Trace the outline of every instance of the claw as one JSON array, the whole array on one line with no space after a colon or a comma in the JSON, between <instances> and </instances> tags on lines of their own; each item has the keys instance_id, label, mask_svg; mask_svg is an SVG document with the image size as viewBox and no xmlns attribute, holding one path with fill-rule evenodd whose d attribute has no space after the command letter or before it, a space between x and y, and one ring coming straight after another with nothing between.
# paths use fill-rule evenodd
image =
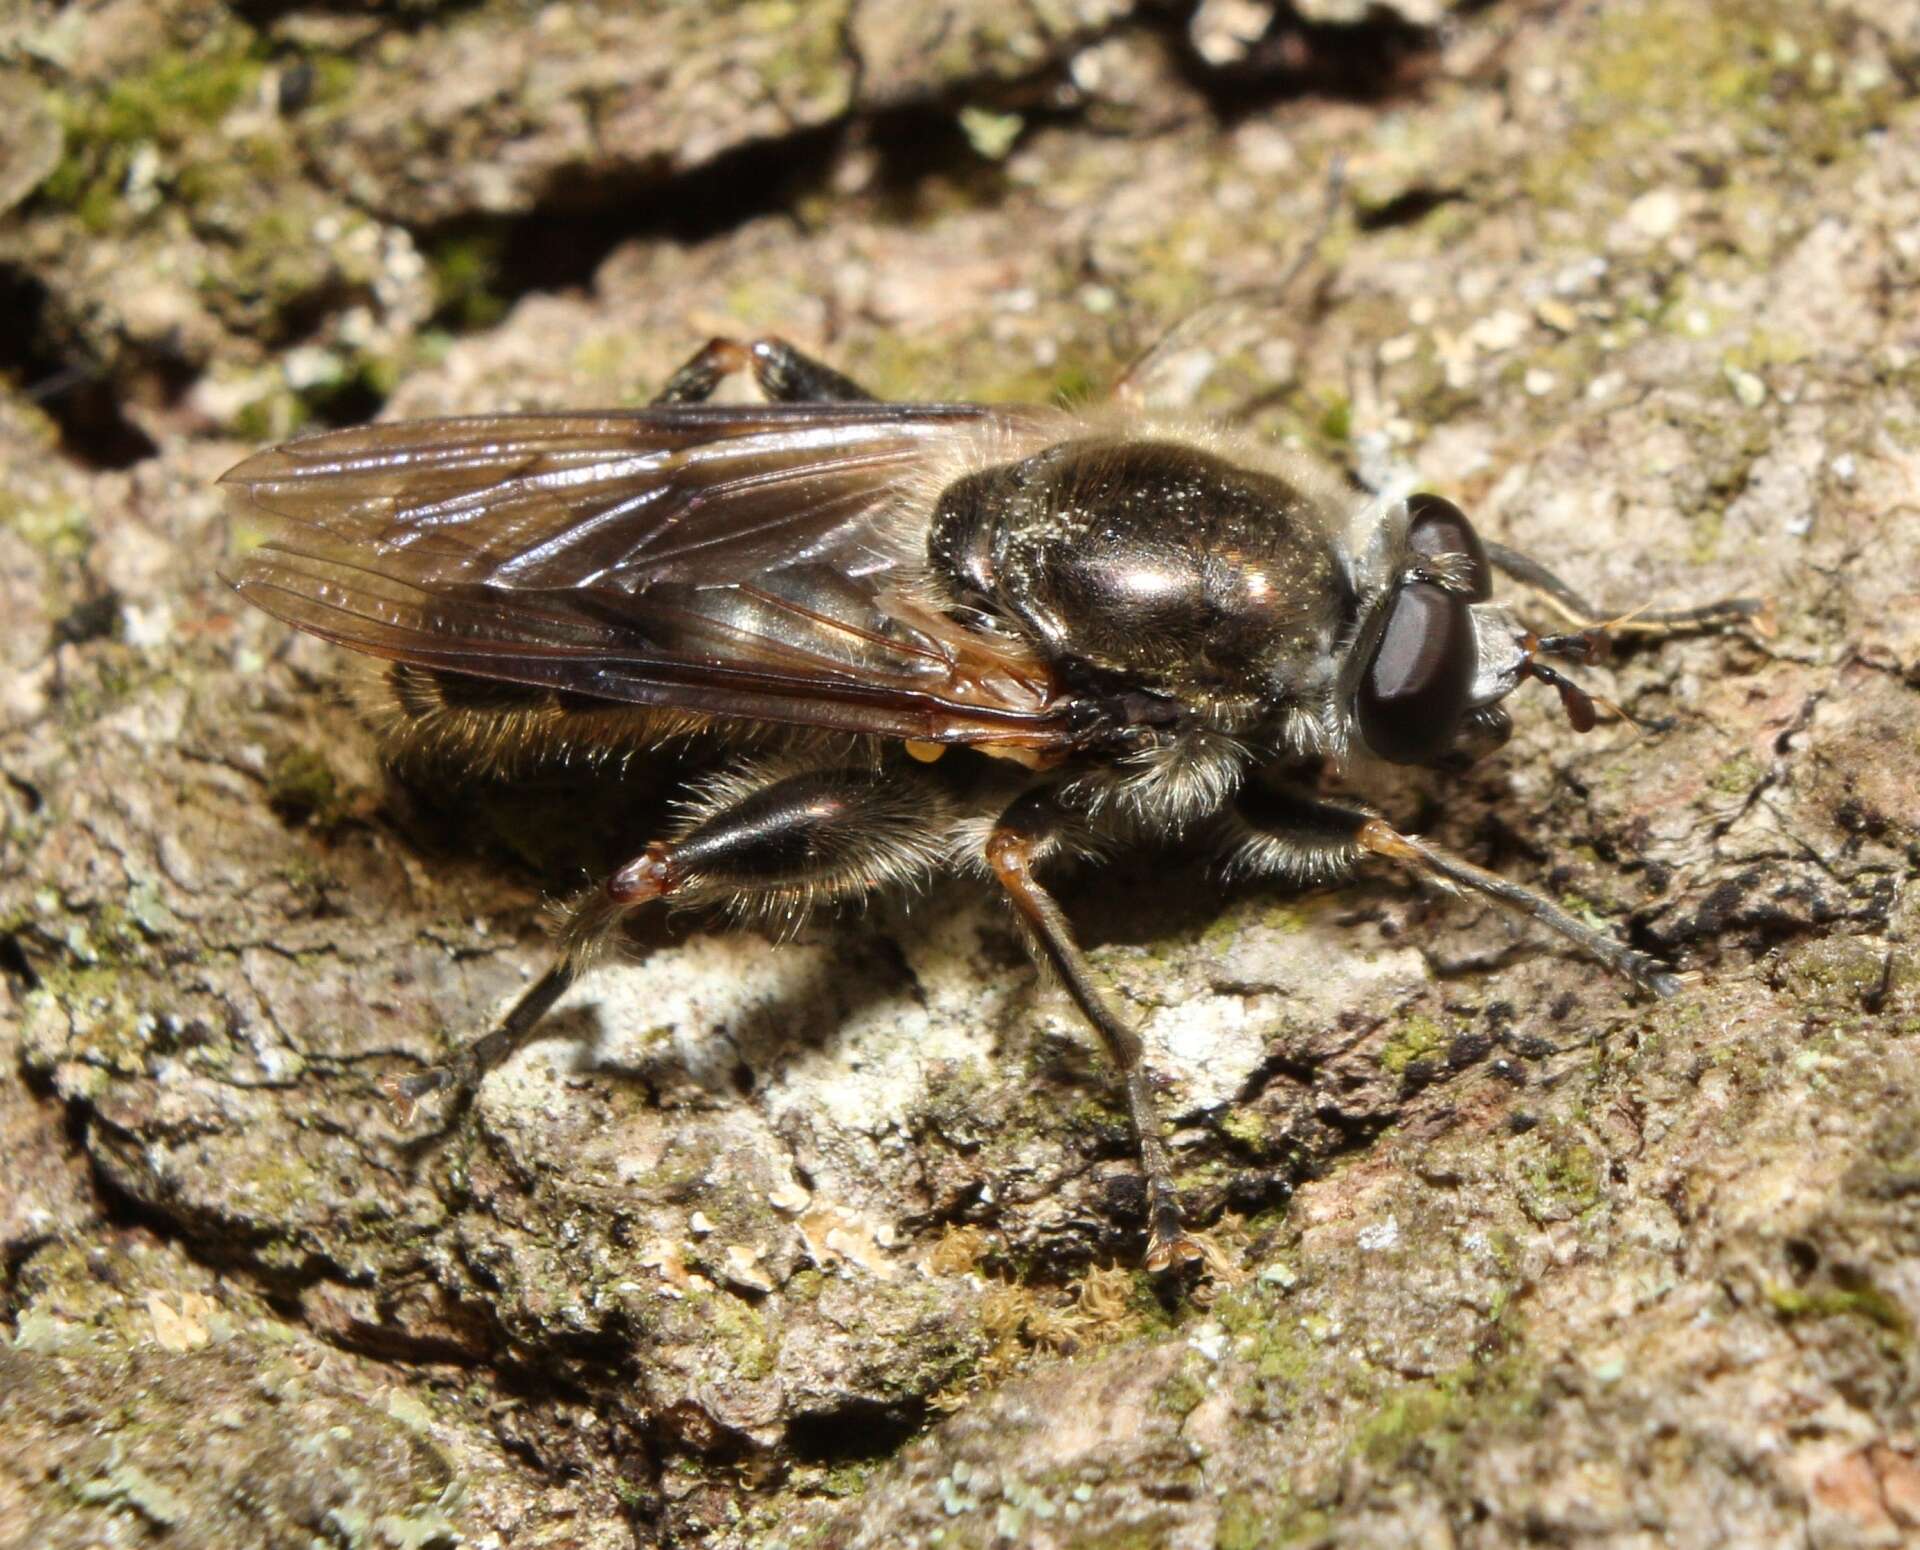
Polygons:
<instances>
[{"instance_id":1,"label":"claw","mask_svg":"<svg viewBox=\"0 0 1920 1550\"><path fill-rule=\"evenodd\" d=\"M418 1078L405 1078L390 1076L380 1080L378 1084L380 1091L394 1109L396 1119L402 1128L411 1128L417 1115L419 1094L410 1090L410 1086Z\"/></svg>"},{"instance_id":2,"label":"claw","mask_svg":"<svg viewBox=\"0 0 1920 1550\"><path fill-rule=\"evenodd\" d=\"M407 1076L391 1076L380 1080L379 1087L383 1094L394 1107L398 1121L404 1127L410 1127L418 1114L421 1101L435 1093L459 1085L458 1074L446 1066L436 1066Z\"/></svg>"},{"instance_id":3,"label":"claw","mask_svg":"<svg viewBox=\"0 0 1920 1550\"><path fill-rule=\"evenodd\" d=\"M1183 1265L1200 1264L1208 1277L1229 1282L1238 1279L1238 1273L1222 1250L1204 1235L1187 1231L1177 1200L1170 1195L1157 1197L1152 1204L1145 1267L1150 1273L1161 1274Z\"/></svg>"},{"instance_id":4,"label":"claw","mask_svg":"<svg viewBox=\"0 0 1920 1550\"><path fill-rule=\"evenodd\" d=\"M1191 1235L1183 1231L1170 1238L1162 1238L1156 1234L1150 1240L1145 1260L1145 1269L1156 1274L1169 1270L1177 1264L1208 1261L1211 1257L1207 1246Z\"/></svg>"},{"instance_id":5,"label":"claw","mask_svg":"<svg viewBox=\"0 0 1920 1550\"><path fill-rule=\"evenodd\" d=\"M1225 1252L1206 1235L1182 1230L1167 1238L1153 1237L1144 1263L1148 1271L1155 1274L1167 1272L1180 1265L1199 1264L1207 1279L1229 1284L1243 1280L1243 1274Z\"/></svg>"}]
</instances>

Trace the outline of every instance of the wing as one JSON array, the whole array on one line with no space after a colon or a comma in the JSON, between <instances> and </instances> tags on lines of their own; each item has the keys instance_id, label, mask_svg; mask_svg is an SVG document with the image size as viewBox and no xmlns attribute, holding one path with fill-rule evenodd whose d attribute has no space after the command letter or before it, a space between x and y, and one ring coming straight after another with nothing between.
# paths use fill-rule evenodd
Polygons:
<instances>
[{"instance_id":1,"label":"wing","mask_svg":"<svg viewBox=\"0 0 1920 1550\"><path fill-rule=\"evenodd\" d=\"M229 578L246 599L309 633L389 660L648 707L944 742L1066 747L1068 704L1049 670L1004 638L968 629L912 597L924 524L902 518L915 485L978 442L1029 443L1047 411L865 403L749 406L665 406L626 412L510 415L391 423L318 435L255 455L225 475L239 516L267 533Z\"/></svg>"}]
</instances>

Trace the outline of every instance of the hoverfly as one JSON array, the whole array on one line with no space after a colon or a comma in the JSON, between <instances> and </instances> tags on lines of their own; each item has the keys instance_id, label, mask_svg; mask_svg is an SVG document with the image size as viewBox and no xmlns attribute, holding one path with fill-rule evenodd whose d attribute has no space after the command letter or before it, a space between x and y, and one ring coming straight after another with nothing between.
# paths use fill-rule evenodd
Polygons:
<instances>
[{"instance_id":1,"label":"hoverfly","mask_svg":"<svg viewBox=\"0 0 1920 1550\"><path fill-rule=\"evenodd\" d=\"M577 901L554 963L495 1029L443 1065L396 1084L405 1100L473 1085L522 1042L624 917L649 905L710 906L785 930L815 907L961 870L995 884L1038 961L1054 972L1119 1069L1145 1177L1150 1268L1204 1256L1183 1221L1139 1034L1097 980L1042 874L1050 864L1121 842L1177 837L1211 846L1229 874L1329 883L1371 853L1522 911L1641 988L1670 996L1679 983L1663 966L1531 891L1395 829L1366 805L1328 794L1326 777L1353 760L1458 768L1506 740L1505 698L1529 677L1556 687L1577 730L1594 724L1597 704L1548 660L1593 657L1606 638L1592 609L1540 564L1481 538L1455 504L1426 492L1356 496L1306 460L1223 427L1110 411L879 402L832 370L772 338L709 343L646 408L624 412L511 414L382 424L321 434L254 455L224 476L243 511L269 533L230 578L243 596L294 627L386 661L392 725L405 740L468 753L531 743L608 756L704 734L746 750L694 792L681 818L637 855L609 857L604 878ZM1496 571L1522 581L1577 621L1572 634L1536 635L1494 593ZM1647 631L1750 620L1759 605L1742 601L1634 620ZM721 380L748 372L767 403L709 403Z\"/></svg>"}]
</instances>

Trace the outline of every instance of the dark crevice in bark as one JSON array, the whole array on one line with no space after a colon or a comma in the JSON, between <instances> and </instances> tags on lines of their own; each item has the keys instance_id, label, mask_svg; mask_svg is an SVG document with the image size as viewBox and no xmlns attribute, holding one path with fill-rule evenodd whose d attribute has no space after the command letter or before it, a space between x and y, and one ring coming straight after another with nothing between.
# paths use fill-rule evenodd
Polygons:
<instances>
[{"instance_id":1,"label":"dark crevice in bark","mask_svg":"<svg viewBox=\"0 0 1920 1550\"><path fill-rule=\"evenodd\" d=\"M1357 213L1355 223L1360 230L1370 232L1415 225L1437 210L1447 205L1466 202L1468 196L1461 189L1428 187L1409 190L1374 208Z\"/></svg>"},{"instance_id":2,"label":"dark crevice in bark","mask_svg":"<svg viewBox=\"0 0 1920 1550\"><path fill-rule=\"evenodd\" d=\"M1292 5L1281 4L1261 36L1249 41L1241 58L1218 64L1201 57L1194 44L1190 25L1197 5L1159 13L1172 53L1185 82L1201 94L1220 123L1230 125L1290 100L1311 97L1376 104L1419 91L1431 71L1441 38L1435 29L1415 25L1396 12L1377 6L1360 24L1326 24L1305 19Z\"/></svg>"},{"instance_id":3,"label":"dark crevice in bark","mask_svg":"<svg viewBox=\"0 0 1920 1550\"><path fill-rule=\"evenodd\" d=\"M37 987L39 980L17 934L9 932L0 935L0 975L16 983L22 991L29 991Z\"/></svg>"},{"instance_id":4,"label":"dark crevice in bark","mask_svg":"<svg viewBox=\"0 0 1920 1550\"><path fill-rule=\"evenodd\" d=\"M411 229L416 243L444 273L451 258L468 267L463 295L444 295L433 325L457 332L485 329L504 310L527 295L585 287L615 246L647 237L690 245L709 240L759 217L789 212L798 198L819 184L831 166L843 129L835 125L740 147L693 171L666 180L643 171L608 177L565 176L551 183L537 208L514 215L465 217Z\"/></svg>"},{"instance_id":5,"label":"dark crevice in bark","mask_svg":"<svg viewBox=\"0 0 1920 1550\"><path fill-rule=\"evenodd\" d=\"M938 176L991 203L1005 182L1000 165L979 156L956 119L965 103L1019 111L1028 128L1084 121L1087 107L1063 98L1067 55L1113 32L1140 26L1162 34L1177 67L1221 122L1229 123L1288 99L1316 96L1375 102L1417 87L1439 36L1382 9L1356 27L1311 24L1284 7L1245 59L1227 67L1209 65L1192 50L1191 7L1144 11L1058 48L1056 57L1015 79L963 80L907 103L857 106L834 122L736 148L697 168L666 179L644 168L604 177L562 170L532 211L501 217L477 215L406 228L440 273L457 275L432 323L453 333L481 331L527 295L584 288L617 245L646 238L696 245L766 216L795 216L803 201L824 189L847 150L857 146L877 158L868 198L911 219L921 191ZM201 363L147 348L106 366L66 350L49 318L47 287L22 269L0 265L0 312L25 321L0 344L0 375L10 375L60 424L65 450L91 467L122 469L153 455L156 446L126 409L131 400L173 404L200 373ZM306 402L316 426L355 424L377 416L388 395L374 380L358 373ZM357 290L329 286L277 318L267 344L290 344L315 332L339 311L366 300ZM1372 218L1382 225L1414 220L1456 195L1442 191L1397 202ZM408 29L453 6L420 6L389 21ZM295 7L262 0L243 12L262 24Z\"/></svg>"},{"instance_id":6,"label":"dark crevice in bark","mask_svg":"<svg viewBox=\"0 0 1920 1550\"><path fill-rule=\"evenodd\" d=\"M0 316L9 320L0 333L0 379L9 379L17 391L40 407L59 428L62 449L78 461L97 469L124 469L156 454L156 444L127 414L124 401L132 389L64 337L50 291L41 280L14 264L0 264ZM180 363L152 362L151 374L167 396L177 395L192 375L182 375Z\"/></svg>"},{"instance_id":7,"label":"dark crevice in bark","mask_svg":"<svg viewBox=\"0 0 1920 1550\"><path fill-rule=\"evenodd\" d=\"M784 1439L793 1457L802 1463L833 1464L884 1458L893 1454L927 1424L930 1412L926 1402L912 1399L889 1404L860 1398L826 1410L803 1412L792 1416L787 1425Z\"/></svg>"},{"instance_id":8,"label":"dark crevice in bark","mask_svg":"<svg viewBox=\"0 0 1920 1550\"><path fill-rule=\"evenodd\" d=\"M983 98L1008 101L1036 91L1032 82L1015 82L973 90L958 88L933 99L844 117L814 128L739 146L698 167L665 179L643 168L604 177L565 172L549 185L536 209L507 216L470 216L410 229L416 244L443 269L450 254L474 270L466 295L444 297L433 325L458 333L488 327L502 311L528 295L584 288L617 246L651 239L689 246L709 242L761 218L783 216L799 221L802 204L823 190L849 149L868 151L877 163L865 195L880 208L910 219L919 193L936 176L966 185L978 199L995 200L1005 183L1001 169L976 153L955 117L958 106ZM1026 109L1028 122L1072 118L1071 112ZM485 298L478 314L470 304L475 295Z\"/></svg>"},{"instance_id":9,"label":"dark crevice in bark","mask_svg":"<svg viewBox=\"0 0 1920 1550\"><path fill-rule=\"evenodd\" d=\"M69 1103L69 1132L87 1162L102 1216L116 1228L142 1230L182 1251L191 1260L216 1273L243 1277L271 1304L281 1309L297 1305L297 1294L303 1288L325 1280L347 1281L343 1269L320 1254L306 1253L297 1269L265 1265L256 1251L269 1237L231 1220L198 1221L167 1211L164 1207L129 1190L99 1156L101 1121L84 1102ZM157 1138L151 1133L138 1139L127 1135L128 1144L151 1142Z\"/></svg>"},{"instance_id":10,"label":"dark crevice in bark","mask_svg":"<svg viewBox=\"0 0 1920 1550\"><path fill-rule=\"evenodd\" d=\"M446 296L433 324L457 332L485 328L506 308L528 295L584 288L616 246L653 238L691 245L712 240L759 218L795 214L808 197L822 191L847 151L859 147L878 162L865 197L909 220L922 190L936 177L960 184L987 203L997 199L1005 181L998 163L981 158L957 121L960 106L986 104L1020 112L1027 129L1085 119L1084 107L1061 104L1065 57L1011 80L959 81L938 92L899 105L865 106L829 123L737 147L698 167L665 179L644 169L599 177L564 172L551 183L535 209L509 216L471 216L409 229L419 247L431 256L458 253L474 281L460 296ZM1438 36L1384 11L1359 27L1307 24L1283 10L1272 35L1243 65L1219 70L1192 55L1184 10L1140 15L1131 22L1165 34L1176 59L1222 121L1228 122L1287 98L1318 95L1374 101L1404 88L1403 65L1432 53ZM1413 220L1427 211L1397 211L1390 220ZM373 403L350 406L363 418L379 408ZM324 418L345 421L332 406L323 406ZM1432 204L1457 197L1441 192Z\"/></svg>"},{"instance_id":11,"label":"dark crevice in bark","mask_svg":"<svg viewBox=\"0 0 1920 1550\"><path fill-rule=\"evenodd\" d=\"M230 0L235 13L262 27L289 15L364 17L371 9L382 11L380 32L375 38L391 33L417 33L454 15L480 9L484 0L399 0L383 5L362 0Z\"/></svg>"}]
</instances>

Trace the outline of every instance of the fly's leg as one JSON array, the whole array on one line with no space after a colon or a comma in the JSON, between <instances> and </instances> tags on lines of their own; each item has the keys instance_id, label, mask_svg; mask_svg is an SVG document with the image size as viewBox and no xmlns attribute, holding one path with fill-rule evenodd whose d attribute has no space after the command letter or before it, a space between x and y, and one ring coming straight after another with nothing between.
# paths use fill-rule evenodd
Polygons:
<instances>
[{"instance_id":1,"label":"fly's leg","mask_svg":"<svg viewBox=\"0 0 1920 1550\"><path fill-rule=\"evenodd\" d=\"M1497 569L1535 591L1577 629L1612 634L1637 634L1655 637L1748 626L1763 636L1773 634L1772 602L1764 598L1730 598L1690 608L1667 610L1637 610L1624 617L1610 617L1540 562L1520 551L1489 541L1484 545L1490 562Z\"/></svg>"},{"instance_id":2,"label":"fly's leg","mask_svg":"<svg viewBox=\"0 0 1920 1550\"><path fill-rule=\"evenodd\" d=\"M694 907L719 906L742 920L789 932L816 906L924 877L945 854L944 794L903 772L867 765L788 770L745 767L717 777L695 796L688 818L671 837L652 843L582 900L563 938L562 954L496 1027L440 1065L392 1083L395 1098L408 1107L435 1092L454 1089L464 1103L485 1076L526 1042L551 1006L592 962L594 955L630 912L655 900Z\"/></svg>"},{"instance_id":3,"label":"fly's leg","mask_svg":"<svg viewBox=\"0 0 1920 1550\"><path fill-rule=\"evenodd\" d=\"M403 1121L410 1121L416 1105L439 1091L454 1090L461 1098L456 1110L473 1094L488 1071L503 1063L526 1042L546 1014L578 977L579 965L571 954L562 954L519 999L496 1027L463 1047L447 1062L387 1083L389 1093L401 1109Z\"/></svg>"},{"instance_id":4,"label":"fly's leg","mask_svg":"<svg viewBox=\"0 0 1920 1550\"><path fill-rule=\"evenodd\" d=\"M1294 790L1249 786L1240 790L1226 816L1227 829L1223 871L1229 880L1274 876L1305 886L1332 884L1350 877L1364 853L1356 838L1362 826L1377 816L1362 806L1332 802Z\"/></svg>"},{"instance_id":5,"label":"fly's leg","mask_svg":"<svg viewBox=\"0 0 1920 1550\"><path fill-rule=\"evenodd\" d=\"M747 346L756 382L771 400L786 402L871 402L874 396L845 376L775 337L762 337Z\"/></svg>"},{"instance_id":6,"label":"fly's leg","mask_svg":"<svg viewBox=\"0 0 1920 1550\"><path fill-rule=\"evenodd\" d=\"M1158 1271L1179 1261L1207 1259L1207 1247L1187 1234L1163 1137L1161 1120L1144 1063L1142 1039L1099 986L1059 904L1033 876L1033 867L1058 845L1065 820L1044 793L1031 793L1017 800L1001 817L989 836L985 854L994 876L1012 904L1034 956L1058 977L1076 1006L1101 1037L1121 1076L1146 1182L1149 1226L1146 1268Z\"/></svg>"},{"instance_id":7,"label":"fly's leg","mask_svg":"<svg viewBox=\"0 0 1920 1550\"><path fill-rule=\"evenodd\" d=\"M1281 875L1300 882L1328 882L1348 874L1363 855L1378 855L1453 887L1471 889L1548 927L1604 966L1663 998L1677 994L1683 982L1655 958L1580 920L1541 894L1457 857L1423 839L1401 834L1366 808L1301 795L1248 792L1237 800L1235 841L1228 857L1228 871L1242 875Z\"/></svg>"},{"instance_id":8,"label":"fly's leg","mask_svg":"<svg viewBox=\"0 0 1920 1550\"><path fill-rule=\"evenodd\" d=\"M745 369L748 363L746 349L735 340L715 337L686 361L669 379L651 401L654 406L698 403L706 401L727 378Z\"/></svg>"},{"instance_id":9,"label":"fly's leg","mask_svg":"<svg viewBox=\"0 0 1920 1550\"><path fill-rule=\"evenodd\" d=\"M605 880L605 898L620 911L660 898L682 907L722 906L739 918L790 931L814 906L922 878L945 853L944 793L897 768L851 765L783 771L778 767L746 766L715 778L694 797L686 823L672 837L655 842Z\"/></svg>"},{"instance_id":10,"label":"fly's leg","mask_svg":"<svg viewBox=\"0 0 1920 1550\"><path fill-rule=\"evenodd\" d=\"M1472 889L1548 927L1574 944L1599 963L1664 999L1675 995L1682 989L1682 979L1650 955L1629 947L1606 932L1585 923L1541 894L1454 856L1420 838L1403 835L1377 817L1367 819L1353 836L1360 848L1452 885Z\"/></svg>"},{"instance_id":11,"label":"fly's leg","mask_svg":"<svg viewBox=\"0 0 1920 1550\"><path fill-rule=\"evenodd\" d=\"M780 338L767 336L744 345L732 339L714 338L677 370L652 401L655 405L691 404L706 401L728 377L749 369L767 399L777 402L870 402L873 396L845 376L800 351Z\"/></svg>"}]
</instances>

